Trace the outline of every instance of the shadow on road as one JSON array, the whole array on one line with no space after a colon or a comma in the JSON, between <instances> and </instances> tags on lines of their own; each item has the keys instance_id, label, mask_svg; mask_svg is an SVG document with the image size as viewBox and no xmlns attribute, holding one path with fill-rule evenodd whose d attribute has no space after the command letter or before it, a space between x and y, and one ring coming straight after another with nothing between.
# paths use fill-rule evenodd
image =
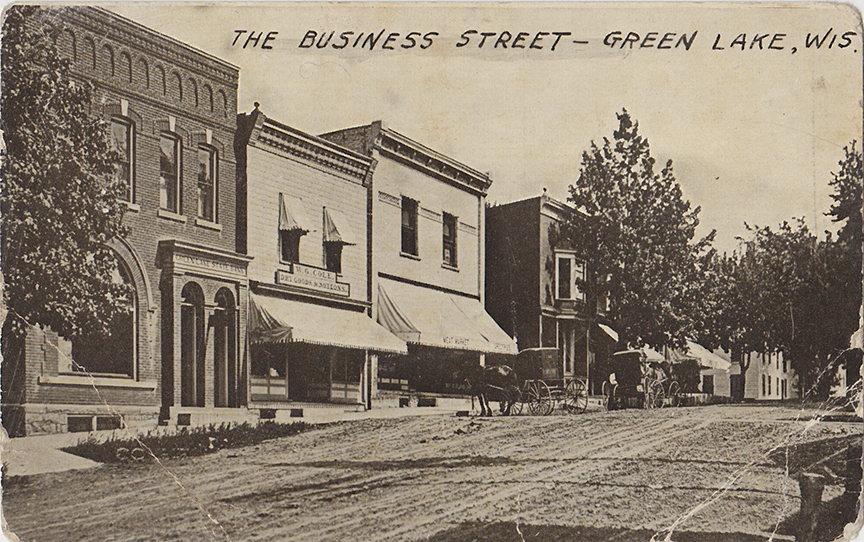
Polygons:
<instances>
[{"instance_id":1,"label":"shadow on road","mask_svg":"<svg viewBox=\"0 0 864 542\"><path fill-rule=\"evenodd\" d=\"M440 532L426 539L427 542L521 542L529 540L533 542L647 542L655 533L654 531L582 526L536 525L517 524L510 522L467 522L445 531ZM741 533L716 533L683 531L673 533L671 539L675 542L765 542L764 536Z\"/></svg>"}]
</instances>

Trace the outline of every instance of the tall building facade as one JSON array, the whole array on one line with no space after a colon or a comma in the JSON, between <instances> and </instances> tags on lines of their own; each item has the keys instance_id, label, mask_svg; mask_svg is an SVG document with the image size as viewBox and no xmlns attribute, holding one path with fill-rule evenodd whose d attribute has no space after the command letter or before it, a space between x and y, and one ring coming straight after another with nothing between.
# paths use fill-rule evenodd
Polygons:
<instances>
[{"instance_id":1,"label":"tall building facade","mask_svg":"<svg viewBox=\"0 0 864 542\"><path fill-rule=\"evenodd\" d=\"M33 434L155 424L158 418L170 423L188 423L197 415L218 413L227 420L247 402L239 339L245 335L248 257L236 252L234 131L239 68L100 8L72 7L50 12L65 26L57 41L60 52L70 60L73 78L94 83L92 113L110 122L110 142L122 157L116 173L124 184L125 223L130 234L111 243L121 271L117 278L132 285L131 314L112 323L112 338L105 343L70 342L50 330L33 328L27 337L25 366L16 383L13 405L4 398L4 424L11 434Z\"/></svg>"},{"instance_id":2,"label":"tall building facade","mask_svg":"<svg viewBox=\"0 0 864 542\"><path fill-rule=\"evenodd\" d=\"M239 115L235 154L238 159L238 250L253 258L248 268L251 287L248 341L250 368L250 407L277 411L295 408L307 402L361 404L371 408L372 382L378 355L407 354L406 344L372 320L371 253L373 217L370 192L375 161L370 157L300 131L265 116L256 106L254 112Z\"/></svg>"},{"instance_id":3,"label":"tall building facade","mask_svg":"<svg viewBox=\"0 0 864 542\"><path fill-rule=\"evenodd\" d=\"M455 370L464 362L484 362L487 354L516 354L516 344L485 311L485 198L491 182L488 176L406 137L379 122L325 134L321 137L374 159L376 163L371 185L372 243L370 248L372 276L373 314L377 322L408 343L408 354L380 359L378 374L381 386L432 392L455 391L459 385L454 376Z\"/></svg>"},{"instance_id":4,"label":"tall building facade","mask_svg":"<svg viewBox=\"0 0 864 542\"><path fill-rule=\"evenodd\" d=\"M486 269L487 310L505 331L515 337L520 351L537 348L557 348L562 375L567 379L575 376L588 377L591 393L599 393L600 378L594 378L595 374L614 349L618 336L605 319L607 308L605 300L589 299L579 287L579 281L586 280L588 272L578 249L560 234L561 226L574 211L571 207L544 195L491 207L486 211Z\"/></svg>"}]
</instances>

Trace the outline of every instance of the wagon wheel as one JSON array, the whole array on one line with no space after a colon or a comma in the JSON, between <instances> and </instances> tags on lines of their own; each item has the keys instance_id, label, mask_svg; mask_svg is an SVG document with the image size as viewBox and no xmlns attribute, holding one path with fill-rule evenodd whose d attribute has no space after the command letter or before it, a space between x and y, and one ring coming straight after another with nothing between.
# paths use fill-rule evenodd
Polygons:
<instances>
[{"instance_id":1,"label":"wagon wheel","mask_svg":"<svg viewBox=\"0 0 864 542\"><path fill-rule=\"evenodd\" d=\"M670 399L670 403L673 408L679 406L680 402L679 393L680 395L680 387L677 381L672 381L667 391L667 395Z\"/></svg>"},{"instance_id":2,"label":"wagon wheel","mask_svg":"<svg viewBox=\"0 0 864 542\"><path fill-rule=\"evenodd\" d=\"M564 406L567 411L572 414L585 412L588 401L587 392L587 388L584 381L580 379L574 379L567 384L564 393Z\"/></svg>"},{"instance_id":3,"label":"wagon wheel","mask_svg":"<svg viewBox=\"0 0 864 542\"><path fill-rule=\"evenodd\" d=\"M645 383L645 397L644 406L646 409L661 408L665 397L665 393L662 385L659 381L654 380Z\"/></svg>"},{"instance_id":4,"label":"wagon wheel","mask_svg":"<svg viewBox=\"0 0 864 542\"><path fill-rule=\"evenodd\" d=\"M523 398L521 390L516 385L510 385L504 391L505 397L510 406L509 415L518 415L521 413L523 406Z\"/></svg>"},{"instance_id":5,"label":"wagon wheel","mask_svg":"<svg viewBox=\"0 0 864 542\"><path fill-rule=\"evenodd\" d=\"M605 380L602 385L602 396L603 406L605 410L614 410L616 407L616 401L615 396L617 384L613 384Z\"/></svg>"},{"instance_id":6,"label":"wagon wheel","mask_svg":"<svg viewBox=\"0 0 864 542\"><path fill-rule=\"evenodd\" d=\"M528 392L528 404L529 412L534 415L547 415L551 413L553 409L553 403L549 387L541 379L533 382L529 385Z\"/></svg>"}]
</instances>

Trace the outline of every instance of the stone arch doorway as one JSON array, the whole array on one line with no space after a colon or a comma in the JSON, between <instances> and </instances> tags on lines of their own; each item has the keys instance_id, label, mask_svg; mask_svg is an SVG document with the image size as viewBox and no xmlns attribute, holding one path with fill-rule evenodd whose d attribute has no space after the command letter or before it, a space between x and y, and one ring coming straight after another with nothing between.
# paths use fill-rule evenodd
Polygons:
<instances>
[{"instance_id":1,"label":"stone arch doorway","mask_svg":"<svg viewBox=\"0 0 864 542\"><path fill-rule=\"evenodd\" d=\"M181 318L181 406L205 407L205 366L206 336L203 291L197 283L189 282L182 289Z\"/></svg>"},{"instance_id":2,"label":"stone arch doorway","mask_svg":"<svg viewBox=\"0 0 864 542\"><path fill-rule=\"evenodd\" d=\"M238 376L237 335L237 310L233 293L225 287L217 292L215 299L216 306L213 316L212 323L214 338L214 406L219 407L238 407Z\"/></svg>"}]
</instances>

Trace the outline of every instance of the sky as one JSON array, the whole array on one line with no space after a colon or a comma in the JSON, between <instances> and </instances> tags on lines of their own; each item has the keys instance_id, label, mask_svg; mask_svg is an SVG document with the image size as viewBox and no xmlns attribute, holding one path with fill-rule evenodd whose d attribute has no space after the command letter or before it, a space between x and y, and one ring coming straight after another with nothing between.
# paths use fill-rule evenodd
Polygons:
<instances>
[{"instance_id":1,"label":"sky","mask_svg":"<svg viewBox=\"0 0 864 542\"><path fill-rule=\"evenodd\" d=\"M816 233L836 228L824 214L831 205L829 181L848 144L862 140L862 31L858 12L841 4L587 4L333 4L312 2L296 4L159 5L142 3L104 4L106 8L240 67L239 110L248 113L256 100L267 116L313 134L383 120L388 127L492 177L488 202L502 203L539 195L545 188L553 198L566 199L568 186L578 178L582 152L617 129L616 114L626 108L648 140L659 169L670 158L685 197L701 208L699 236L717 229L716 248L730 253L746 231L744 225L773 225L802 216ZM373 48L362 39L383 32ZM817 49L813 36L827 37ZM384 42L389 34L398 33L385 48ZM494 33L480 45L483 32ZM250 32L261 37L246 42Z\"/></svg>"}]
</instances>

